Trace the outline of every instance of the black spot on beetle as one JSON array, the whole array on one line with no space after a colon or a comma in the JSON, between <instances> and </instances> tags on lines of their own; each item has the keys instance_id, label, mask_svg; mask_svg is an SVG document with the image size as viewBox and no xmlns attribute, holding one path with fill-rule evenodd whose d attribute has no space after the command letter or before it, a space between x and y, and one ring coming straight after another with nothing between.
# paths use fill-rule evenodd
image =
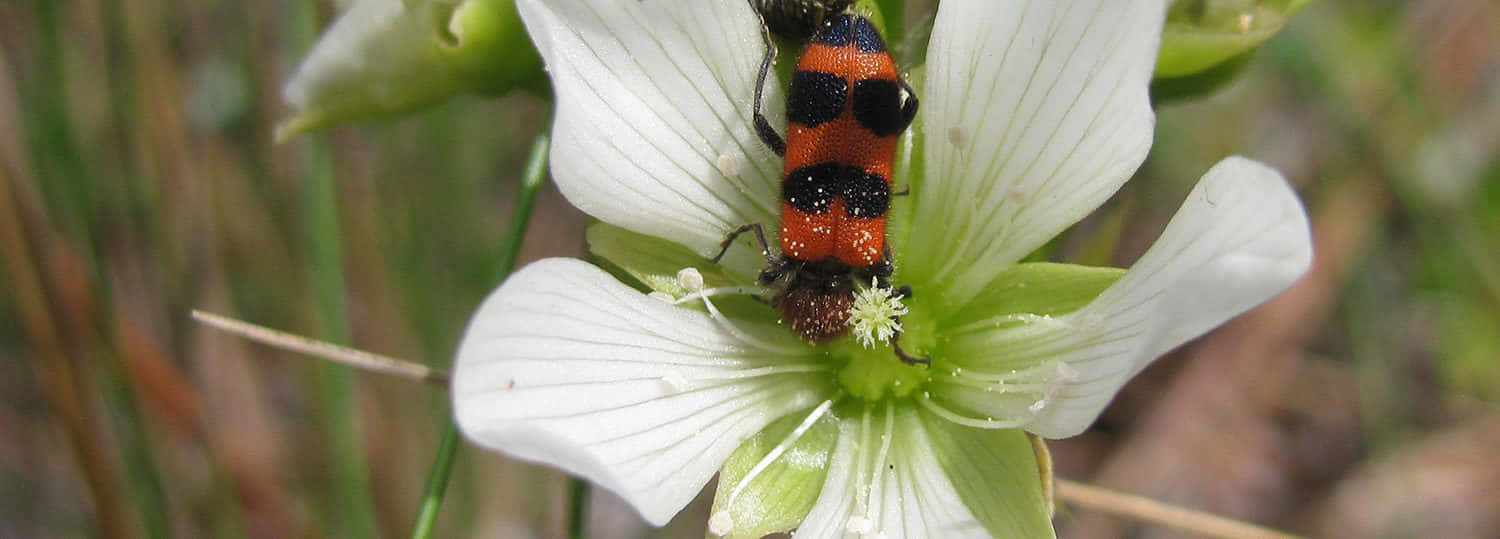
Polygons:
<instances>
[{"instance_id":1,"label":"black spot on beetle","mask_svg":"<svg viewBox=\"0 0 1500 539\"><path fill-rule=\"evenodd\" d=\"M888 210L890 199L890 190L887 181L882 177L871 174L865 174L857 168L847 167L846 172L847 176L842 184L843 189L841 195L845 202L847 215L851 217L869 219L884 216Z\"/></svg>"},{"instance_id":2,"label":"black spot on beetle","mask_svg":"<svg viewBox=\"0 0 1500 539\"><path fill-rule=\"evenodd\" d=\"M839 194L838 186L840 182L841 166L833 163L825 163L798 168L793 171L783 180L782 191L783 199L799 211L807 213L821 213L827 211L835 195Z\"/></svg>"},{"instance_id":3,"label":"black spot on beetle","mask_svg":"<svg viewBox=\"0 0 1500 539\"><path fill-rule=\"evenodd\" d=\"M852 28L853 40L859 51L869 53L877 53L886 51L886 46L878 31L868 19L861 17L855 17L851 24Z\"/></svg>"},{"instance_id":4,"label":"black spot on beetle","mask_svg":"<svg viewBox=\"0 0 1500 539\"><path fill-rule=\"evenodd\" d=\"M833 47L840 47L848 45L854 39L853 28L859 24L853 21L856 17L848 14L840 14L825 19L822 27L813 38L814 42ZM864 20L862 16L857 19Z\"/></svg>"},{"instance_id":5,"label":"black spot on beetle","mask_svg":"<svg viewBox=\"0 0 1500 539\"><path fill-rule=\"evenodd\" d=\"M827 73L808 71L796 71L793 75L787 102L788 122L813 127L835 120L841 113L847 100L848 90L848 83L843 77Z\"/></svg>"},{"instance_id":6,"label":"black spot on beetle","mask_svg":"<svg viewBox=\"0 0 1500 539\"><path fill-rule=\"evenodd\" d=\"M909 123L903 113L900 85L895 81L879 79L868 79L857 82L854 87L852 112L859 123L878 136L884 137L901 133Z\"/></svg>"},{"instance_id":7,"label":"black spot on beetle","mask_svg":"<svg viewBox=\"0 0 1500 539\"><path fill-rule=\"evenodd\" d=\"M827 210L836 196L844 199L847 216L856 218L871 219L885 215L888 210L890 199L890 191L886 180L880 176L867 174L859 168L835 163L824 163L799 168L791 172L783 181L782 190L783 198L797 210L807 213L821 213Z\"/></svg>"}]
</instances>

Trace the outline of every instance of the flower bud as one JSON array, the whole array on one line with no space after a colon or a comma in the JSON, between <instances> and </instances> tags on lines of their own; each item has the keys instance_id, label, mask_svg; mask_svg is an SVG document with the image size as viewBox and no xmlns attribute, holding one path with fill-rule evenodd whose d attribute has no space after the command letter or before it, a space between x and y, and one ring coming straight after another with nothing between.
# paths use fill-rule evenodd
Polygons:
<instances>
[{"instance_id":1,"label":"flower bud","mask_svg":"<svg viewBox=\"0 0 1500 539\"><path fill-rule=\"evenodd\" d=\"M1312 0L1176 0L1169 8L1154 75L1160 87L1164 81L1173 82L1170 94L1197 94L1213 89L1236 74L1250 52L1280 31L1294 13Z\"/></svg>"},{"instance_id":2,"label":"flower bud","mask_svg":"<svg viewBox=\"0 0 1500 539\"><path fill-rule=\"evenodd\" d=\"M500 94L516 88L538 88L545 84L539 57L527 38L512 0L359 0L320 37L285 88L285 96L296 112L277 128L278 139L344 122L399 115L440 102L463 93Z\"/></svg>"}]
</instances>

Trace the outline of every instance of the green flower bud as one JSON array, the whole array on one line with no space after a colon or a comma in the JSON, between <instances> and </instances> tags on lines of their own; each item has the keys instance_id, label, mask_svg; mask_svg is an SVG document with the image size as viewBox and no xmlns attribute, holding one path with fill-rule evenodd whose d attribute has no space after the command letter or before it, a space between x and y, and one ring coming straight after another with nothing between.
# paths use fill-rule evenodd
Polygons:
<instances>
[{"instance_id":1,"label":"green flower bud","mask_svg":"<svg viewBox=\"0 0 1500 539\"><path fill-rule=\"evenodd\" d=\"M539 57L526 36L512 0L360 0L320 37L284 90L296 113L277 128L278 140L343 122L400 115L466 93L500 94L516 88L541 88L545 83Z\"/></svg>"},{"instance_id":2,"label":"green flower bud","mask_svg":"<svg viewBox=\"0 0 1500 539\"><path fill-rule=\"evenodd\" d=\"M468 90L480 93L498 95L520 88L540 93L547 88L540 58L527 35L512 0L468 0L452 11L440 50L443 54L445 62L454 67L468 83Z\"/></svg>"},{"instance_id":3,"label":"green flower bud","mask_svg":"<svg viewBox=\"0 0 1500 539\"><path fill-rule=\"evenodd\" d=\"M1177 80L1178 84L1167 84L1174 94L1200 93L1227 80L1238 71L1248 53L1280 31L1294 13L1312 0L1176 0L1169 9L1155 71L1157 82Z\"/></svg>"}]
</instances>

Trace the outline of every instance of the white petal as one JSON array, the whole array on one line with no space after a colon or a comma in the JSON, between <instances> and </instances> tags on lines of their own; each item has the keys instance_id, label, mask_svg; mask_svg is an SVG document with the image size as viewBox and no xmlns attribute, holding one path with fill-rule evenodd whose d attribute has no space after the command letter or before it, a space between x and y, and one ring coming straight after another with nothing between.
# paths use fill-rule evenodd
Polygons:
<instances>
[{"instance_id":1,"label":"white petal","mask_svg":"<svg viewBox=\"0 0 1500 539\"><path fill-rule=\"evenodd\" d=\"M553 465L612 490L632 504L650 522L660 526L691 500L741 442L783 414L810 407L833 394L827 372L812 372L792 358L766 353L732 336L704 314L646 296L619 283L603 271L577 260L547 259L519 271L485 301L470 324L457 355L452 390L456 419L463 432L476 443L523 459Z\"/></svg>"},{"instance_id":2,"label":"white petal","mask_svg":"<svg viewBox=\"0 0 1500 539\"><path fill-rule=\"evenodd\" d=\"M1064 318L1068 326L1042 355L1052 354L1076 371L1077 376L1062 385L1028 430L1046 437L1064 437L1083 432L1124 383L1159 356L1284 291L1308 271L1313 252L1307 216L1295 193L1277 171L1247 159L1232 156L1218 164L1204 176L1154 245L1127 273L1090 305Z\"/></svg>"},{"instance_id":3,"label":"white petal","mask_svg":"<svg viewBox=\"0 0 1500 539\"><path fill-rule=\"evenodd\" d=\"M732 227L752 222L773 223L778 209L779 161L757 138L750 122L752 94L763 48L755 16L743 1L685 2L598 0L520 0L517 7L549 70L557 100L552 143L552 173L560 189L575 206L602 220L634 231L675 241L708 254ZM776 102L780 93L773 83L767 86L769 100Z\"/></svg>"},{"instance_id":4,"label":"white petal","mask_svg":"<svg viewBox=\"0 0 1500 539\"><path fill-rule=\"evenodd\" d=\"M1147 93L1165 11L1161 0L1085 0L1030 2L1014 0L948 0L941 4L929 45L922 113L925 136L925 177L912 187L915 215L944 217L912 220L909 245L898 246L908 281L946 283L944 303L954 310L962 306L998 273L1095 209L1132 175L1149 150L1154 121Z\"/></svg>"},{"instance_id":5,"label":"white petal","mask_svg":"<svg viewBox=\"0 0 1500 539\"><path fill-rule=\"evenodd\" d=\"M952 537L991 537L959 496L934 454L927 430L912 406L867 405L863 407L848 407L855 412L841 420L841 432L820 497L795 536L816 538L839 537L889 537L893 538Z\"/></svg>"}]
</instances>

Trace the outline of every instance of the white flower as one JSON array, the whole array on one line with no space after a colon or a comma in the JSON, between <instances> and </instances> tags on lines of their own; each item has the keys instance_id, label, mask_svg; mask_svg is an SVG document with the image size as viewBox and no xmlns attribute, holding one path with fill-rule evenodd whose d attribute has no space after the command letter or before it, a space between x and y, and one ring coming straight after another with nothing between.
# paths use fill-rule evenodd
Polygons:
<instances>
[{"instance_id":1,"label":"white flower","mask_svg":"<svg viewBox=\"0 0 1500 539\"><path fill-rule=\"evenodd\" d=\"M622 496L652 524L664 524L723 468L710 532L748 537L796 527L798 536L1038 536L1052 533L1026 431L1052 438L1084 431L1121 386L1156 357L1284 290L1308 269L1311 251L1305 212L1280 174L1249 160L1231 157L1208 171L1153 247L1129 270L1017 262L1098 206L1135 171L1149 150L1154 120L1147 94L1164 12L1162 1L1051 1L945 0L937 14L924 70L912 77L924 105L897 166L895 185L910 185L910 195L893 201L890 244L899 268L892 281L911 286L900 345L931 360L930 367L903 365L886 345L867 350L849 338L814 348L777 324L772 309L745 296L763 262L752 249L733 249L719 266L707 262L727 232L746 222L777 223L780 162L755 138L749 107L762 48L755 17L744 1L519 0L520 13L547 64L557 96L552 153L553 177L570 201L605 223L589 231L593 250L655 291L649 295L580 260L541 260L515 274L480 306L460 347L453 386L455 412L462 430L475 443L580 475ZM697 268L691 280L676 277L686 267Z\"/></svg>"}]
</instances>

